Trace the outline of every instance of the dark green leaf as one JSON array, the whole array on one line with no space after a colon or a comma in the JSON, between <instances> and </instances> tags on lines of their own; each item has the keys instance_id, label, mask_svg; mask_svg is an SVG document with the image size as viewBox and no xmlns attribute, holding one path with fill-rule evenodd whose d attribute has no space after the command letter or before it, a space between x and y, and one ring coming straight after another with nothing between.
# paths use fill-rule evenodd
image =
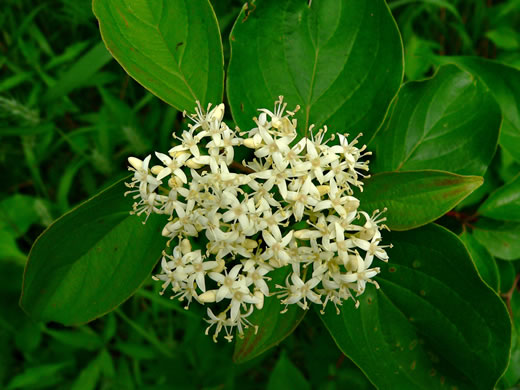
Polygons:
<instances>
[{"instance_id":1,"label":"dark green leaf","mask_svg":"<svg viewBox=\"0 0 520 390\"><path fill-rule=\"evenodd\" d=\"M238 338L236 342L233 358L235 362L242 363L254 358L279 343L291 334L305 316L306 312L296 305L289 305L288 311L282 314L280 313L284 308L278 297L273 296L265 298L263 310L255 310L248 319L254 325L258 325L258 330L256 333L254 327L250 327L244 331L244 338ZM275 284L283 284L289 270L281 268L269 274L272 279L269 283L269 287L271 292L275 290Z\"/></svg>"},{"instance_id":2,"label":"dark green leaf","mask_svg":"<svg viewBox=\"0 0 520 390\"><path fill-rule=\"evenodd\" d=\"M499 273L500 277L500 294L507 294L511 289L515 283L516 273L515 268L512 262L495 259Z\"/></svg>"},{"instance_id":3,"label":"dark green leaf","mask_svg":"<svg viewBox=\"0 0 520 390\"><path fill-rule=\"evenodd\" d=\"M23 372L13 377L4 390L26 389L30 386L36 385L46 378L58 376L62 370L69 366L70 366L70 362L65 362L61 363L45 364L32 367L27 369Z\"/></svg>"},{"instance_id":4,"label":"dark green leaf","mask_svg":"<svg viewBox=\"0 0 520 390\"><path fill-rule=\"evenodd\" d=\"M485 247L480 244L473 236L470 232L465 232L459 236L464 243L479 273L484 281L496 291L498 291L500 279L498 269L495 260Z\"/></svg>"},{"instance_id":5,"label":"dark green leaf","mask_svg":"<svg viewBox=\"0 0 520 390\"><path fill-rule=\"evenodd\" d=\"M497 170L498 176L496 176L496 179L501 179L505 183L509 182L516 178L516 177L520 171L520 160L516 160L506 149L502 148L499 151L500 162Z\"/></svg>"},{"instance_id":6,"label":"dark green leaf","mask_svg":"<svg viewBox=\"0 0 520 390\"><path fill-rule=\"evenodd\" d=\"M124 0L93 0L93 9L99 21L101 34L109 51L129 74L147 89L177 109L193 111L196 99L204 106L210 103L217 104L222 101L223 91L223 60L222 45L217 20L208 0L193 1L189 0L170 0L136 1L128 2Z\"/></svg>"},{"instance_id":7,"label":"dark green leaf","mask_svg":"<svg viewBox=\"0 0 520 390\"><path fill-rule=\"evenodd\" d=\"M475 237L481 244L485 246L492 255L505 260L513 260L520 259L520 222L504 221L499 221L486 218L480 218L473 226L474 228L473 233Z\"/></svg>"},{"instance_id":8,"label":"dark green leaf","mask_svg":"<svg viewBox=\"0 0 520 390\"><path fill-rule=\"evenodd\" d=\"M482 205L478 209L479 214L495 219L515 221L520 222L520 174L511 182L500 188L490 195Z\"/></svg>"},{"instance_id":9,"label":"dark green leaf","mask_svg":"<svg viewBox=\"0 0 520 390\"><path fill-rule=\"evenodd\" d=\"M286 353L283 352L270 375L268 384L267 385L267 390L285 390L289 389L300 390L310 390L310 385L302 374L291 362L288 358Z\"/></svg>"},{"instance_id":10,"label":"dark green leaf","mask_svg":"<svg viewBox=\"0 0 520 390\"><path fill-rule=\"evenodd\" d=\"M387 208L385 215L387 219L386 224L393 230L406 230L421 226L433 221L443 215L483 183L482 177L473 176L463 176L441 171L427 170L423 171L397 172L386 172L376 174L365 181L363 192L357 195L360 200L360 209L370 212Z\"/></svg>"},{"instance_id":11,"label":"dark green leaf","mask_svg":"<svg viewBox=\"0 0 520 390\"><path fill-rule=\"evenodd\" d=\"M77 330L56 330L48 328L44 328L44 332L62 343L70 346L77 349L95 350L100 349L103 345L103 341L97 334L87 327L84 327Z\"/></svg>"},{"instance_id":12,"label":"dark green leaf","mask_svg":"<svg viewBox=\"0 0 520 390\"><path fill-rule=\"evenodd\" d=\"M520 293L516 288L513 292L510 302L510 306L512 313L513 328L512 337L512 349L508 368L501 379L501 383L505 385L506 388L513 388L520 380L520 339L519 335L520 333Z\"/></svg>"},{"instance_id":13,"label":"dark green leaf","mask_svg":"<svg viewBox=\"0 0 520 390\"><path fill-rule=\"evenodd\" d=\"M17 327L14 331L14 338L17 348L26 353L33 353L37 349L41 342L42 338L42 333L38 324L34 321L26 320L21 327Z\"/></svg>"},{"instance_id":14,"label":"dark green leaf","mask_svg":"<svg viewBox=\"0 0 520 390\"><path fill-rule=\"evenodd\" d=\"M99 357L94 359L85 367L81 371L79 375L76 379L72 385L71 390L95 390L100 374Z\"/></svg>"},{"instance_id":15,"label":"dark green leaf","mask_svg":"<svg viewBox=\"0 0 520 390\"><path fill-rule=\"evenodd\" d=\"M491 93L499 104L504 118L500 135L500 145L513 155L520 162L520 105L518 101L520 94L520 70L511 67L498 62L479 57L445 57L437 59L444 62L453 62L472 73L488 86Z\"/></svg>"},{"instance_id":16,"label":"dark green leaf","mask_svg":"<svg viewBox=\"0 0 520 390\"><path fill-rule=\"evenodd\" d=\"M301 108L296 117L300 124L299 131L302 136L311 124L321 127L325 124L335 131L363 132L369 140L378 129L390 102L401 84L403 69L402 46L395 23L384 1L380 0L354 0L346 2L341 0L308 1L292 0L281 2L273 0L258 0L253 6L245 5L236 21L230 36L232 52L228 75L228 96L233 116L238 126L247 129L253 127L252 119L260 108L271 108L278 95L283 95L290 109L300 104Z\"/></svg>"},{"instance_id":17,"label":"dark green leaf","mask_svg":"<svg viewBox=\"0 0 520 390\"><path fill-rule=\"evenodd\" d=\"M461 20L460 14L458 12L456 7L451 4L447 1L443 0L395 0L389 4L390 8L393 10L404 5L408 5L412 3L425 3L437 6L442 8L448 11L454 15L458 20Z\"/></svg>"},{"instance_id":18,"label":"dark green leaf","mask_svg":"<svg viewBox=\"0 0 520 390\"><path fill-rule=\"evenodd\" d=\"M377 279L381 286L380 291L370 286L360 299L360 307L356 310L351 302L344 303L339 316L331 306L322 319L341 350L358 365L379 389L443 389L448 388L469 389L492 389L505 369L509 355L511 328L508 313L501 299L482 282L464 246L454 234L436 225L429 225L409 232L393 232L384 236L395 245L389 252L390 259Z\"/></svg>"},{"instance_id":19,"label":"dark green leaf","mask_svg":"<svg viewBox=\"0 0 520 390\"><path fill-rule=\"evenodd\" d=\"M409 82L402 87L380 131L375 139L375 159L373 169L378 172L395 170L438 169L460 174L480 175L485 172L495 152L501 121L500 110L492 95L481 82L476 81L473 76L453 65L447 65L439 69L434 77L425 81Z\"/></svg>"},{"instance_id":20,"label":"dark green leaf","mask_svg":"<svg viewBox=\"0 0 520 390\"><path fill-rule=\"evenodd\" d=\"M156 215L150 216L146 225L142 224L140 218L130 215L132 198L122 196L126 189L122 180L84 203L59 219L40 236L31 250L25 272L21 306L36 319L60 322L67 325L87 322L112 310L129 297L149 274L160 256L166 240L161 237L162 219Z\"/></svg>"}]
</instances>

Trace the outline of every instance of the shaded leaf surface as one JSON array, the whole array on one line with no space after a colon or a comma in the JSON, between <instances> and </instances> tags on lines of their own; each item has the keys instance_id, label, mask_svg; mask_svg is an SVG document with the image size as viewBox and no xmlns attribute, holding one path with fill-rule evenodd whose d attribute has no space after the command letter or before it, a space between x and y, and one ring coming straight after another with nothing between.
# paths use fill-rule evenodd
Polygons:
<instances>
[{"instance_id":1,"label":"shaded leaf surface","mask_svg":"<svg viewBox=\"0 0 520 390\"><path fill-rule=\"evenodd\" d=\"M501 221L485 218L480 218L474 225L473 233L476 239L489 250L492 255L505 260L515 260L520 258L520 222L506 221Z\"/></svg>"},{"instance_id":2,"label":"shaded leaf surface","mask_svg":"<svg viewBox=\"0 0 520 390\"><path fill-rule=\"evenodd\" d=\"M515 221L520 222L520 174L511 182L498 189L490 195L482 205L478 209L479 214L495 219Z\"/></svg>"},{"instance_id":3,"label":"shaded leaf surface","mask_svg":"<svg viewBox=\"0 0 520 390\"><path fill-rule=\"evenodd\" d=\"M261 310L256 309L248 318L253 325L258 325L258 330L256 333L254 327L250 327L244 331L244 338L237 338L233 358L235 362L240 363L250 360L276 345L291 334L305 316L306 312L296 305L288 305L288 311L282 314L280 313L284 308L278 296L265 297L264 306ZM283 285L289 269L281 268L270 273L269 275L272 279L268 284L271 292L275 291L275 285L279 284Z\"/></svg>"},{"instance_id":4,"label":"shaded leaf surface","mask_svg":"<svg viewBox=\"0 0 520 390\"><path fill-rule=\"evenodd\" d=\"M452 62L478 77L481 81L487 85L491 93L498 103L504 117L499 141L501 146L514 156L517 161L520 161L520 70L514 68L498 62L479 57L446 57L438 59L444 62Z\"/></svg>"},{"instance_id":5,"label":"shaded leaf surface","mask_svg":"<svg viewBox=\"0 0 520 390\"><path fill-rule=\"evenodd\" d=\"M39 320L60 322L66 325L82 323L92 320L112 310L130 296L150 273L157 261L165 244L161 231L164 222L160 216L152 215L145 226L139 217L129 214L132 202L131 197L123 197L126 188L121 180L57 220L38 238L30 253L25 272L21 305L30 315Z\"/></svg>"},{"instance_id":6,"label":"shaded leaf surface","mask_svg":"<svg viewBox=\"0 0 520 390\"><path fill-rule=\"evenodd\" d=\"M480 244L473 236L470 232L465 232L459 236L464 243L477 269L483 280L487 282L489 286L493 288L495 291L499 291L500 278L498 268L495 260L485 247Z\"/></svg>"},{"instance_id":7,"label":"shaded leaf surface","mask_svg":"<svg viewBox=\"0 0 520 390\"><path fill-rule=\"evenodd\" d=\"M379 126L390 102L401 84L403 68L402 46L396 25L384 1L380 0L367 1L359 0L346 1L336 0L314 1L310 7L306 1L292 0L281 2L273 0L260 0L252 7L244 7L235 24L230 37L232 54L228 74L228 96L234 119L239 126L246 130L254 125L251 118L258 115L257 108L270 108L279 95L283 95L288 103L288 108L292 109L298 104L301 108L297 115L301 136L305 133L309 125L315 124L317 128L327 124L333 131L363 132L368 140L373 135Z\"/></svg>"},{"instance_id":8,"label":"shaded leaf surface","mask_svg":"<svg viewBox=\"0 0 520 390\"><path fill-rule=\"evenodd\" d=\"M372 167L374 172L389 171L401 171L423 169L438 169L460 174L473 175L482 175L486 170L495 152L497 143L501 120L500 110L493 97L484 84L478 81L470 74L453 65L447 65L439 69L434 77L425 81L411 82L404 84L390 110L390 114L375 139L375 159Z\"/></svg>"},{"instance_id":9,"label":"shaded leaf surface","mask_svg":"<svg viewBox=\"0 0 520 390\"><path fill-rule=\"evenodd\" d=\"M463 176L441 171L423 170L425 171L397 172L387 172L376 174L365 181L363 192L357 195L360 200L361 208L369 213L375 210L387 209L384 215L387 219L386 224L393 230L405 230L424 225L435 220L451 209L459 202L482 184L482 178L475 176Z\"/></svg>"},{"instance_id":10,"label":"shaded leaf surface","mask_svg":"<svg viewBox=\"0 0 520 390\"><path fill-rule=\"evenodd\" d=\"M269 381L267 386L267 390L284 390L288 389L303 390L311 390L311 385L307 382L305 378L295 365L290 361L285 352L280 357L269 377Z\"/></svg>"},{"instance_id":11,"label":"shaded leaf surface","mask_svg":"<svg viewBox=\"0 0 520 390\"><path fill-rule=\"evenodd\" d=\"M393 232L384 236L395 245L389 250L390 262L385 265L377 279L381 286L380 291L370 286L361 297L360 307L356 310L351 302L344 304L340 315L336 315L334 308L330 306L322 318L329 331L342 351L358 365L378 388L421 389L449 389L455 386L460 389L492 389L506 367L509 354L511 327L505 306L499 297L482 282L464 246L454 234L436 225L427 226L407 232Z\"/></svg>"}]
</instances>

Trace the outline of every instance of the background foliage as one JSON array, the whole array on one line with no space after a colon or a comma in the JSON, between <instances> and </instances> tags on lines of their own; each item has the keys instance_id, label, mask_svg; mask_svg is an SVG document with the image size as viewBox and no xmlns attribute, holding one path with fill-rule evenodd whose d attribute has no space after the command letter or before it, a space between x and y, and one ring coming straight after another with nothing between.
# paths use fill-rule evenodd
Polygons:
<instances>
[{"instance_id":1,"label":"background foliage","mask_svg":"<svg viewBox=\"0 0 520 390\"><path fill-rule=\"evenodd\" d=\"M358 311L343 311L341 316L325 316L327 329L357 323L375 333L366 335L370 343L356 345L359 335L344 334L335 340L347 358L323 329L319 316L310 311L295 332L279 346L243 364L232 364L233 346L207 338L196 305L186 312L179 303L160 298L157 285L147 280L128 301L109 314L91 323L70 328L54 323L35 322L18 308L23 269L30 249L39 234L55 220L89 197L126 177L126 157L169 148L171 131L182 128L182 115L139 85L114 61L101 41L90 1L52 0L44 2L4 0L0 20L0 155L3 183L0 195L0 288L3 304L0 308L0 387L8 389L33 388L96 389L223 388L343 388L388 388L418 385L403 381L411 361L433 365L419 375L439 387L449 386L493 388L492 376L502 368L501 351L508 349L508 330L498 319L503 313L483 312L477 307L464 307L464 295L471 294L482 303L496 298L473 271L472 259L484 281L503 298L513 321L511 364L496 387L509 389L520 381L520 342L517 334L520 323L520 298L517 290L520 231L520 114L520 76L520 4L517 0L489 1L396 0L387 2L401 32L404 49L404 85L393 101L377 138L371 139L400 81L381 83L374 111L356 119L355 128L366 128L364 140L376 154L370 169L377 174L367 186L362 205L381 209L379 190L384 188L394 230L405 230L434 220L445 228L430 225L411 231L388 234L395 247L380 283L385 294L368 290ZM309 41L283 47L277 28L292 32L295 16L306 2L288 1L284 13L273 13L251 6L243 10L241 1L221 0L212 2L223 39L223 56L214 55L220 43L208 40L207 66L214 90L207 90L204 79L194 90L175 90L176 78L197 79L190 71L195 55L185 47L168 47L183 31L171 30L162 50L173 52L176 65L185 56L185 67L172 67L167 55L161 59L171 72L160 76L157 86L148 89L178 108L189 103L168 100L171 95L213 101L222 95L223 74L208 65L223 62L229 71L228 94L234 117L239 125L250 117L256 101L268 98L268 91L278 90L302 106L300 122L334 125L352 117L374 97L363 94L363 74L354 71L368 65L355 63L356 52L370 43L353 37L351 68L333 68L339 82L330 84L329 94L355 90L332 117L323 116L334 100L319 99L319 92L304 83L311 79L324 86L330 74L320 72L320 60L338 52L338 44L321 45L315 63L286 86L297 59L305 55ZM29 276L35 283L54 279L58 301L46 301L51 291L39 291L24 299L38 309L40 318L62 306L63 323L81 324L92 316L84 312L70 313L63 299L82 299L81 289L60 291L60 282L67 279L72 260L66 257L67 248L55 247L49 238L45 251L62 260L63 267L50 268L44 263ZM125 220L128 204L102 202L87 211L106 224ZM126 271L116 265L128 253L116 248L118 234L128 235L123 221L110 237L98 250L114 253L113 268L100 270L116 277ZM392 36L381 35L372 57L376 75L390 71ZM436 308L432 327L416 323L431 336L426 345L416 338L409 315L421 307ZM458 310L460 322L476 324L464 335L470 340L482 340L482 344L464 344L464 337L442 338L452 331L451 324L443 323L444 310ZM431 352L427 344L437 337L448 354L474 357L468 364L454 367ZM243 37L261 27L273 46L256 47ZM101 300L91 296L83 305L101 313L111 310L120 298L102 308L93 307ZM438 254L427 240L433 234L445 241L446 254ZM369 18L370 10L357 7L334 14L339 18L357 11L359 19ZM416 207L417 220L400 219L399 207ZM398 182L421 189L421 193L395 193ZM271 72L262 83L251 62ZM236 103L253 79L250 101ZM403 301L397 287L406 285L410 298ZM81 259L89 264L97 255L87 251ZM313 3L330 11L335 1ZM484 175L484 184L460 203L482 181L478 177L461 175ZM210 13L201 20L206 26L216 22ZM78 238L70 246L88 245L88 239ZM494 148L499 132L485 131L500 126L499 149ZM141 266L152 269L154 253L148 253L150 260ZM265 26L254 25L263 19L278 21ZM256 59L260 49L274 54ZM359 352L368 346L375 352L370 356ZM128 295L141 283L137 279L129 288ZM458 234L471 254L454 239ZM289 60L283 63L277 60L282 51ZM410 171L436 169L450 172L429 171L418 174ZM235 355L239 361L248 339ZM431 200L440 207L420 207ZM473 275L458 285L459 275ZM453 300L447 307L434 299ZM443 292L431 299L429 289ZM330 38L339 32L320 30ZM366 366L378 367L381 372L366 371ZM251 23L233 24L251 16ZM444 291L438 280L451 283ZM412 114L407 108L411 101L416 106ZM238 54L230 60L231 45ZM136 70L126 70L139 81ZM172 90L160 90L171 81ZM346 32L355 36L357 26Z\"/></svg>"}]
</instances>

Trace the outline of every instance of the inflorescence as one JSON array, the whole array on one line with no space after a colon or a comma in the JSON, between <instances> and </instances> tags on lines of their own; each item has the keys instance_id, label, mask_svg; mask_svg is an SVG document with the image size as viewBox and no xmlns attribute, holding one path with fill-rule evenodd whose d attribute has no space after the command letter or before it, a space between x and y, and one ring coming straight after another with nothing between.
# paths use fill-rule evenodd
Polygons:
<instances>
[{"instance_id":1,"label":"inflorescence","mask_svg":"<svg viewBox=\"0 0 520 390\"><path fill-rule=\"evenodd\" d=\"M349 142L346 135L336 134L325 140L327 127L314 132L313 126L305 130L310 136L299 136L295 111L286 111L286 104L281 96L273 111L261 109L254 128L248 131L232 130L223 122L224 104L203 111L199 103L195 115L188 115L193 122L178 138L179 144L170 149L168 154L155 153L161 165L150 166L151 154L142 160L130 156L129 162L134 175L128 186L135 200L133 211L136 215L165 214L170 217L162 232L169 240L161 261L162 272L153 279L163 281L162 292L171 291L172 297L187 302L186 309L193 300L203 304L213 304L207 310L209 326L206 333L214 326L214 340L223 329L227 340L232 341L234 328L241 337L246 327L254 325L247 318L256 309L262 309L265 296L278 296L286 312L289 305L296 304L307 310L310 302L322 305L322 313L330 301L338 312L343 300L352 299L359 305L355 297L363 293L367 283L377 284L372 278L380 272L379 267L372 267L374 257L387 262L386 246L381 244L381 229L385 220L377 210L372 216L359 210L360 202L354 195L354 188L362 189L362 178L368 177L368 162L362 159L371 154L356 146L359 136ZM277 270L286 274L284 285L269 286L270 274ZM240 148L255 152L251 161L235 162L235 154Z\"/></svg>"}]
</instances>

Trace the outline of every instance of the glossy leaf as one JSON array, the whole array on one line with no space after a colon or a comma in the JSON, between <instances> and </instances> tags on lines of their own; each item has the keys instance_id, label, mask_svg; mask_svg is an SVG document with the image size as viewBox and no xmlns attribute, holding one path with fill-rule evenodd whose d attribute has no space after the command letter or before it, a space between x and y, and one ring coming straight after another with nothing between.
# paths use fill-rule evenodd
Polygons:
<instances>
[{"instance_id":1,"label":"glossy leaf","mask_svg":"<svg viewBox=\"0 0 520 390\"><path fill-rule=\"evenodd\" d=\"M109 51L127 72L131 76L147 89L175 108L192 112L197 99L205 106L209 103L217 104L222 101L223 91L223 56L221 39L216 17L208 0L193 1L189 0L93 0L93 10L98 19L102 37Z\"/></svg>"},{"instance_id":2,"label":"glossy leaf","mask_svg":"<svg viewBox=\"0 0 520 390\"><path fill-rule=\"evenodd\" d=\"M478 209L479 214L495 219L515 221L520 222L520 174L511 182L501 187L490 195L482 205Z\"/></svg>"},{"instance_id":3,"label":"glossy leaf","mask_svg":"<svg viewBox=\"0 0 520 390\"><path fill-rule=\"evenodd\" d=\"M279 343L292 333L304 317L307 312L296 305L289 305L287 312L280 314L284 307L277 296L270 296L265 299L262 310L256 310L247 318L251 323L258 326L258 331L252 326L245 330L243 338L237 338L233 358L236 363L243 363L261 354ZM275 291L276 284L283 285L286 277L289 270L281 268L269 274L272 279L268 284L271 292Z\"/></svg>"},{"instance_id":4,"label":"glossy leaf","mask_svg":"<svg viewBox=\"0 0 520 390\"><path fill-rule=\"evenodd\" d=\"M482 83L475 80L473 76L453 65L447 65L439 69L434 77L425 81L410 82L403 85L391 108L390 113L374 141L375 157L372 168L374 172L389 171L401 171L423 169L438 169L460 174L481 175L485 172L495 152L497 143L501 120L500 110L492 95Z\"/></svg>"},{"instance_id":5,"label":"glossy leaf","mask_svg":"<svg viewBox=\"0 0 520 390\"><path fill-rule=\"evenodd\" d=\"M251 6L245 6L236 21L230 36L231 52L227 87L229 100L233 116L238 126L247 129L254 125L251 119L258 115L257 108L271 108L279 95L283 95L291 110L298 104L302 107L297 113L300 135L305 133L309 125L315 124L317 128L327 124L333 131L364 133L367 140L375 133L383 119L388 106L398 89L402 80L403 66L402 44L394 21L384 1L380 0L354 0L350 1L330 0L312 2L293 0L281 2L273 0L258 0Z\"/></svg>"},{"instance_id":6,"label":"glossy leaf","mask_svg":"<svg viewBox=\"0 0 520 390\"><path fill-rule=\"evenodd\" d=\"M464 232L459 237L465 245L479 273L484 281L497 292L499 289L500 278L498 268L495 260L485 247L480 244L473 236L470 232Z\"/></svg>"},{"instance_id":7,"label":"glossy leaf","mask_svg":"<svg viewBox=\"0 0 520 390\"><path fill-rule=\"evenodd\" d=\"M166 241L160 234L164 220L156 215L152 215L144 226L140 217L130 215L132 198L123 196L126 189L122 180L79 206L53 223L38 239L31 250L25 272L21 304L24 310L36 319L46 321L55 321L68 325L82 323L92 320L112 310L133 294L133 293L150 273L159 258Z\"/></svg>"},{"instance_id":8,"label":"glossy leaf","mask_svg":"<svg viewBox=\"0 0 520 390\"><path fill-rule=\"evenodd\" d=\"M393 230L406 230L421 226L433 221L443 215L483 183L483 178L475 176L463 176L441 171L425 170L423 171L397 172L387 172L376 174L365 181L363 192L356 195L360 200L360 208L370 213L376 210L388 209L384 215L387 219L386 225Z\"/></svg>"},{"instance_id":9,"label":"glossy leaf","mask_svg":"<svg viewBox=\"0 0 520 390\"><path fill-rule=\"evenodd\" d=\"M501 221L485 218L481 218L472 226L474 227L473 234L478 241L487 248L492 255L505 260L513 260L520 259L520 222L505 221Z\"/></svg>"},{"instance_id":10,"label":"glossy leaf","mask_svg":"<svg viewBox=\"0 0 520 390\"><path fill-rule=\"evenodd\" d=\"M501 146L514 156L517 161L520 161L520 105L518 100L520 95L520 70L514 68L498 62L479 57L443 57L438 60L444 62L452 62L472 73L488 86L491 93L498 103L501 109L503 117L503 122L499 141Z\"/></svg>"},{"instance_id":11,"label":"glossy leaf","mask_svg":"<svg viewBox=\"0 0 520 390\"><path fill-rule=\"evenodd\" d=\"M481 203L483 199L487 197L492 191L498 188L501 184L500 179L492 169L488 169L483 177L484 181L482 186L478 187L475 191L457 205L457 210L461 210L465 208L477 205Z\"/></svg>"},{"instance_id":12,"label":"glossy leaf","mask_svg":"<svg viewBox=\"0 0 520 390\"><path fill-rule=\"evenodd\" d=\"M393 232L384 236L395 245L389 250L390 260L376 279L382 287L378 291L371 285L361 297L359 310L350 302L344 304L339 315L330 306L322 319L341 350L361 368L376 387L383 389L492 389L505 369L509 356L511 328L508 313L501 299L482 282L464 246L454 234L436 225L430 225L407 232Z\"/></svg>"}]
</instances>

